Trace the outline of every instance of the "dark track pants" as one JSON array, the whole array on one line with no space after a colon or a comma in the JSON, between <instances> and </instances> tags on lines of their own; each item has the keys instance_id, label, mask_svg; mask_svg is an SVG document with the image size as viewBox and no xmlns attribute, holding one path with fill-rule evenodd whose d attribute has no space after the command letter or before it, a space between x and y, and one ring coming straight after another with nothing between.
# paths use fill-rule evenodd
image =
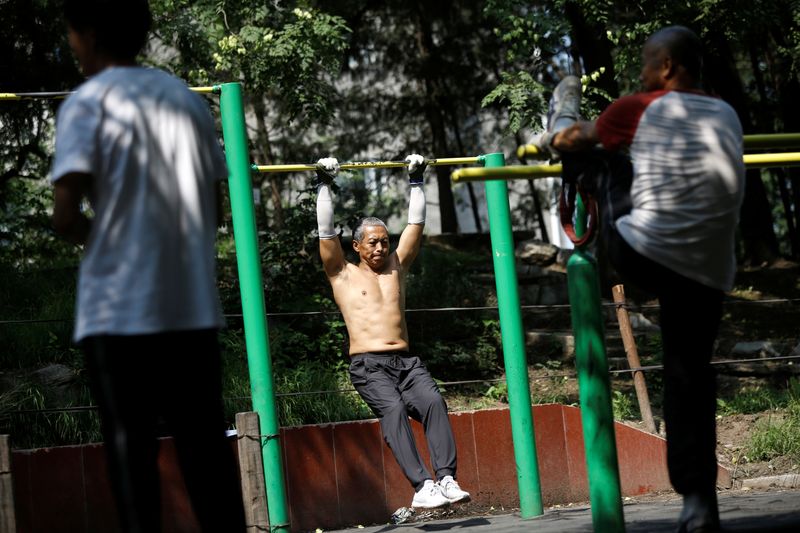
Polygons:
<instances>
[{"instance_id":1,"label":"dark track pants","mask_svg":"<svg viewBox=\"0 0 800 533\"><path fill-rule=\"evenodd\" d=\"M82 344L94 396L99 408L111 480L122 528L128 532L161 532L160 487L157 462L159 417L165 422L173 436L178 458L195 514L204 532L245 532L241 491L233 451L224 434L224 419L221 397L220 355L215 329L136 336L96 336L85 339Z\"/></svg>"},{"instance_id":2,"label":"dark track pants","mask_svg":"<svg viewBox=\"0 0 800 533\"><path fill-rule=\"evenodd\" d=\"M357 391L379 419L384 437L405 475L417 491L426 480L432 478L418 452L409 421L409 416L423 424L433 467L438 480L447 475L456 476L456 448L447 412L447 407L435 382L418 357L410 355L406 352L359 353L352 356L349 370L351 381Z\"/></svg>"},{"instance_id":3,"label":"dark track pants","mask_svg":"<svg viewBox=\"0 0 800 533\"><path fill-rule=\"evenodd\" d=\"M566 171L571 168L575 173L571 177L594 181L590 186L596 187L601 219L601 242L612 265L624 280L656 296L659 300L664 369L663 378L664 389L663 412L666 426L668 470L673 487L679 494L698 493L709 494L716 490L717 463L716 458L716 378L710 362L722 314L723 292L689 279L651 260L635 251L616 230L614 220L631 211L630 188L632 181L632 168L626 158L618 154L594 155L579 161L580 156L572 156L573 162L564 161Z\"/></svg>"}]
</instances>

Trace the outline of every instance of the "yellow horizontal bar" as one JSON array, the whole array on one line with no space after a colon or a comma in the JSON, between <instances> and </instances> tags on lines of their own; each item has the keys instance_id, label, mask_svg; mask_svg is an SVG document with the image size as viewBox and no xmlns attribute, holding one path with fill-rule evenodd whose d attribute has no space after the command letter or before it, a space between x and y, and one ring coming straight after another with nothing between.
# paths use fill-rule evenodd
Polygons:
<instances>
[{"instance_id":1,"label":"yellow horizontal bar","mask_svg":"<svg viewBox=\"0 0 800 533\"><path fill-rule=\"evenodd\" d=\"M312 171L316 170L316 164L285 164L283 165L253 165L251 168L255 171L263 173L282 173ZM347 170L354 170L370 168L404 168L409 164L404 161L378 161L370 162L346 162L340 164L340 169ZM469 157L441 158L426 160L428 166L464 165L482 163L483 159L482 156L473 156Z\"/></svg>"},{"instance_id":2,"label":"yellow horizontal bar","mask_svg":"<svg viewBox=\"0 0 800 533\"><path fill-rule=\"evenodd\" d=\"M560 176L562 171L562 164L550 165L513 166L489 168L465 168L454 171L451 175L451 180L456 183L467 182L491 180L506 180L530 178L555 177Z\"/></svg>"},{"instance_id":3,"label":"yellow horizontal bar","mask_svg":"<svg viewBox=\"0 0 800 533\"><path fill-rule=\"evenodd\" d=\"M24 100L47 99L64 99L75 91L55 91L53 92L35 92L13 93L0 93L0 101L17 101ZM218 94L221 89L220 85L211 86L191 87L189 89L194 92L208 94Z\"/></svg>"},{"instance_id":4,"label":"yellow horizontal bar","mask_svg":"<svg viewBox=\"0 0 800 533\"><path fill-rule=\"evenodd\" d=\"M744 135L744 146L745 150L771 149L788 148L800 148L800 133L779 133L777 134L758 134ZM523 160L528 158L537 159L547 159L550 155L540 151L536 145L530 144L518 146L516 154L518 159Z\"/></svg>"},{"instance_id":5,"label":"yellow horizontal bar","mask_svg":"<svg viewBox=\"0 0 800 533\"><path fill-rule=\"evenodd\" d=\"M212 86L189 87L190 90L197 93L208 94L210 93L215 94L219 94L221 90L221 85L214 85Z\"/></svg>"},{"instance_id":6,"label":"yellow horizontal bar","mask_svg":"<svg viewBox=\"0 0 800 533\"><path fill-rule=\"evenodd\" d=\"M744 154L744 161L747 168L760 168L775 167L800 166L800 152L787 152L783 153Z\"/></svg>"},{"instance_id":7,"label":"yellow horizontal bar","mask_svg":"<svg viewBox=\"0 0 800 533\"><path fill-rule=\"evenodd\" d=\"M454 183L493 180L505 180L561 176L562 167L560 164L552 165L513 166L492 168L470 168L458 169L451 174L451 179ZM743 158L746 168L758 168L800 166L800 152L788 152L784 153L754 154L745 154Z\"/></svg>"},{"instance_id":8,"label":"yellow horizontal bar","mask_svg":"<svg viewBox=\"0 0 800 533\"><path fill-rule=\"evenodd\" d=\"M542 153L537 146L532 144L528 144L526 145L520 145L517 149L516 155L518 159L523 160L527 158L544 159L549 158L549 154Z\"/></svg>"},{"instance_id":9,"label":"yellow horizontal bar","mask_svg":"<svg viewBox=\"0 0 800 533\"><path fill-rule=\"evenodd\" d=\"M0 93L0 101L18 101L23 100L46 99L62 99L72 93L68 91L59 91L57 92L39 92L17 93Z\"/></svg>"}]
</instances>

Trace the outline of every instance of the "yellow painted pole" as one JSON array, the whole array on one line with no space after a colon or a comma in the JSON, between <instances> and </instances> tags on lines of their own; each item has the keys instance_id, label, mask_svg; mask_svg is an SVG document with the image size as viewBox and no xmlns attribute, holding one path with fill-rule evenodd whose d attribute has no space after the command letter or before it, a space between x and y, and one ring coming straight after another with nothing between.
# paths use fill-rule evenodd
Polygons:
<instances>
[{"instance_id":1,"label":"yellow painted pole","mask_svg":"<svg viewBox=\"0 0 800 533\"><path fill-rule=\"evenodd\" d=\"M64 99L75 91L50 91L48 92L34 92L12 93L0 93L0 101L17 101L26 100L49 99ZM190 87L191 91L203 94L219 94L221 90L221 85L214 85L212 86Z\"/></svg>"},{"instance_id":2,"label":"yellow painted pole","mask_svg":"<svg viewBox=\"0 0 800 533\"><path fill-rule=\"evenodd\" d=\"M492 168L465 168L454 171L451 175L451 180L455 183L495 180L510 180L560 176L562 169L560 164L554 165L532 165ZM747 168L758 168L781 167L800 166L800 152L788 152L784 153L745 154L743 160Z\"/></svg>"},{"instance_id":3,"label":"yellow painted pole","mask_svg":"<svg viewBox=\"0 0 800 533\"><path fill-rule=\"evenodd\" d=\"M281 165L252 165L252 170L262 173L283 173L313 171L317 168L315 164L285 164ZM404 168L409 164L404 161L367 161L363 162L345 162L340 164L340 169L345 170L354 170L370 168ZM426 160L428 166L466 165L482 163L482 156L468 157L441 158Z\"/></svg>"},{"instance_id":4,"label":"yellow painted pole","mask_svg":"<svg viewBox=\"0 0 800 533\"><path fill-rule=\"evenodd\" d=\"M776 134L753 134L744 136L744 150L752 150L791 148L796 149L800 148L800 133L778 133ZM516 154L518 159L522 160L527 159L547 159L549 154L541 152L536 145L530 144L518 146Z\"/></svg>"},{"instance_id":5,"label":"yellow painted pole","mask_svg":"<svg viewBox=\"0 0 800 533\"><path fill-rule=\"evenodd\" d=\"M775 167L800 166L800 152L787 152L785 153L744 154L745 167L749 168L762 168Z\"/></svg>"},{"instance_id":6,"label":"yellow painted pole","mask_svg":"<svg viewBox=\"0 0 800 533\"><path fill-rule=\"evenodd\" d=\"M517 149L516 154L518 159L523 160L528 158L539 159L548 159L550 155L539 150L538 146L531 144L527 145L520 145Z\"/></svg>"},{"instance_id":7,"label":"yellow painted pole","mask_svg":"<svg viewBox=\"0 0 800 533\"><path fill-rule=\"evenodd\" d=\"M497 180L507 180L527 178L556 177L561 176L562 164L556 164L554 165L540 165L518 166L491 168L465 168L454 171L451 175L451 180L455 183L478 181Z\"/></svg>"}]
</instances>

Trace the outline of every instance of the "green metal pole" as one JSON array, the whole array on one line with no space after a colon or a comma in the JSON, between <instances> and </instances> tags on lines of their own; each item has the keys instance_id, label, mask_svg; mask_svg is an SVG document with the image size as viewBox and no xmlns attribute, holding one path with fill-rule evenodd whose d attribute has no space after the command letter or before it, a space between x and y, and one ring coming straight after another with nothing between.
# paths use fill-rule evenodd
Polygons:
<instances>
[{"instance_id":1,"label":"green metal pole","mask_svg":"<svg viewBox=\"0 0 800 533\"><path fill-rule=\"evenodd\" d=\"M596 261L589 252L580 247L574 251L567 263L568 289L574 335L582 421L593 525L596 532L612 533L625 531L616 447L608 368L605 346L599 278ZM575 230L578 237L586 231L586 214L584 205L579 196L576 206Z\"/></svg>"},{"instance_id":2,"label":"green metal pole","mask_svg":"<svg viewBox=\"0 0 800 533\"><path fill-rule=\"evenodd\" d=\"M485 185L491 237L498 304L511 420L512 434L520 499L521 517L525 519L543 514L543 509L531 407L529 384L517 280L507 183L503 181L487 181ZM505 161L502 152L484 155L485 167L504 167Z\"/></svg>"},{"instance_id":3,"label":"green metal pole","mask_svg":"<svg viewBox=\"0 0 800 533\"><path fill-rule=\"evenodd\" d=\"M253 408L259 415L270 527L272 531L289 531L289 518L279 438L279 425L275 401L263 286L252 195L252 183L242 98L241 83L228 83L222 85L220 103L225 150L229 173L229 185L240 287Z\"/></svg>"}]
</instances>

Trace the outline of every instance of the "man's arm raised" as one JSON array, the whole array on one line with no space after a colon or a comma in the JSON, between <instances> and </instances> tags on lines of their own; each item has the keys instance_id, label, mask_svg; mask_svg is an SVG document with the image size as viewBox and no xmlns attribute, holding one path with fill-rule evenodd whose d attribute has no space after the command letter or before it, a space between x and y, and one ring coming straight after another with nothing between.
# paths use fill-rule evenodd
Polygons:
<instances>
[{"instance_id":1,"label":"man's arm raised","mask_svg":"<svg viewBox=\"0 0 800 533\"><path fill-rule=\"evenodd\" d=\"M397 251L398 258L401 265L407 268L417 256L421 246L426 213L426 208L423 184L423 174L427 165L423 157L417 154L413 154L406 157L408 164L410 191L408 218L408 224L401 235Z\"/></svg>"},{"instance_id":2,"label":"man's arm raised","mask_svg":"<svg viewBox=\"0 0 800 533\"><path fill-rule=\"evenodd\" d=\"M317 163L317 176L318 180L317 195L317 211L318 231L320 246L320 254L326 275L330 278L337 276L343 269L345 265L345 259L340 241L334 227L333 203L331 191L331 186L339 168L338 161L334 158L322 158Z\"/></svg>"}]
</instances>

